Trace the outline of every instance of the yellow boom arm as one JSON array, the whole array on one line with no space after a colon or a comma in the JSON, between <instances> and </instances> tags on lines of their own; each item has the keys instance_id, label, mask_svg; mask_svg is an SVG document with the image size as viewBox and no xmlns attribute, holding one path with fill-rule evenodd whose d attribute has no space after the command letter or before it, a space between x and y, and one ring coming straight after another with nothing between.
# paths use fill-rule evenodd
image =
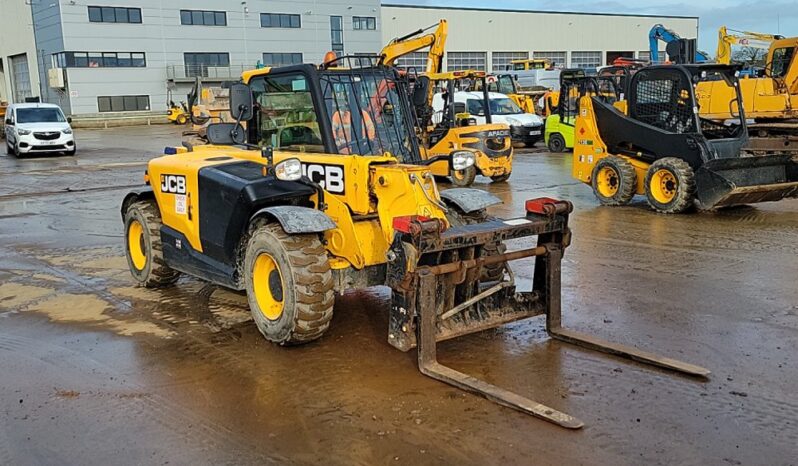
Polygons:
<instances>
[{"instance_id":1,"label":"yellow boom arm","mask_svg":"<svg viewBox=\"0 0 798 466\"><path fill-rule=\"evenodd\" d=\"M721 64L730 64L732 56L732 45L738 45L767 50L774 41L780 39L781 36L753 32L729 30L725 25L719 29L717 54L717 62ZM731 35L728 31L732 31Z\"/></svg>"},{"instance_id":2,"label":"yellow boom arm","mask_svg":"<svg viewBox=\"0 0 798 466\"><path fill-rule=\"evenodd\" d=\"M438 24L434 32L422 35L421 34L436 26L432 26L425 29L421 29L405 36L394 39L381 50L380 55L382 64L388 66L395 66L396 60L403 56L416 51L429 47L427 66L425 72L430 73L438 73L442 68L442 62L444 54L446 38L448 31L448 25L446 19L441 19Z\"/></svg>"}]
</instances>

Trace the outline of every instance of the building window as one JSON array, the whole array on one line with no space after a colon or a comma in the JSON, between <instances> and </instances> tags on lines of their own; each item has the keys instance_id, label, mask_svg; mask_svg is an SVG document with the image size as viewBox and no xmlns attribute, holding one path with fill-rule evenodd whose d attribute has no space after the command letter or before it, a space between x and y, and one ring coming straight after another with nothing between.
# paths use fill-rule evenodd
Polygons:
<instances>
[{"instance_id":1,"label":"building window","mask_svg":"<svg viewBox=\"0 0 798 466\"><path fill-rule=\"evenodd\" d=\"M180 10L181 24L186 25L224 26L227 26L226 16L226 12L216 11L192 10Z\"/></svg>"},{"instance_id":2,"label":"building window","mask_svg":"<svg viewBox=\"0 0 798 466\"><path fill-rule=\"evenodd\" d=\"M301 28L301 16L297 14L266 13L265 13L261 13L261 27L268 28Z\"/></svg>"},{"instance_id":3,"label":"building window","mask_svg":"<svg viewBox=\"0 0 798 466\"><path fill-rule=\"evenodd\" d=\"M367 17L353 16L353 30L376 30L376 17Z\"/></svg>"},{"instance_id":4,"label":"building window","mask_svg":"<svg viewBox=\"0 0 798 466\"><path fill-rule=\"evenodd\" d=\"M209 73L208 68L230 67L229 53L184 53L185 73L186 77L217 77L218 73Z\"/></svg>"},{"instance_id":5,"label":"building window","mask_svg":"<svg viewBox=\"0 0 798 466\"><path fill-rule=\"evenodd\" d=\"M537 52L537 51L533 53L533 59L543 59L547 60L552 67L557 68L562 68L567 66L567 52L561 51L547 51Z\"/></svg>"},{"instance_id":6,"label":"building window","mask_svg":"<svg viewBox=\"0 0 798 466\"><path fill-rule=\"evenodd\" d=\"M396 62L396 67L405 70L413 69L417 72L425 72L427 66L428 52L413 52L399 58Z\"/></svg>"},{"instance_id":7,"label":"building window","mask_svg":"<svg viewBox=\"0 0 798 466\"><path fill-rule=\"evenodd\" d=\"M331 38L331 50L335 52L339 57L344 55L343 28L343 21L342 16L330 16Z\"/></svg>"},{"instance_id":8,"label":"building window","mask_svg":"<svg viewBox=\"0 0 798 466\"><path fill-rule=\"evenodd\" d=\"M638 59L649 61L650 61L651 57L650 51L641 51L639 52L638 53ZM666 52L664 51L658 51L658 59L659 57L658 63L664 63L666 60Z\"/></svg>"},{"instance_id":9,"label":"building window","mask_svg":"<svg viewBox=\"0 0 798 466\"><path fill-rule=\"evenodd\" d=\"M493 52L492 54L491 68L493 72L512 70L511 61L516 60L526 60L530 57L528 52Z\"/></svg>"},{"instance_id":10,"label":"building window","mask_svg":"<svg viewBox=\"0 0 798 466\"><path fill-rule=\"evenodd\" d=\"M124 96L98 96L98 109L100 113L109 112L121 112L142 111L146 111L150 110L150 100L148 95L126 95Z\"/></svg>"},{"instance_id":11,"label":"building window","mask_svg":"<svg viewBox=\"0 0 798 466\"><path fill-rule=\"evenodd\" d=\"M263 53L263 64L266 66L283 66L303 63L303 57L302 53Z\"/></svg>"},{"instance_id":12,"label":"building window","mask_svg":"<svg viewBox=\"0 0 798 466\"><path fill-rule=\"evenodd\" d=\"M145 53L137 52L62 52L54 55L54 60L57 67L62 68L115 68L146 67L146 58Z\"/></svg>"},{"instance_id":13,"label":"building window","mask_svg":"<svg viewBox=\"0 0 798 466\"><path fill-rule=\"evenodd\" d=\"M134 23L138 24L142 23L141 8L110 7L88 6L88 14L90 22L123 23Z\"/></svg>"},{"instance_id":14,"label":"building window","mask_svg":"<svg viewBox=\"0 0 798 466\"><path fill-rule=\"evenodd\" d=\"M474 70L487 71L486 60L486 52L447 52L447 71L468 70Z\"/></svg>"},{"instance_id":15,"label":"building window","mask_svg":"<svg viewBox=\"0 0 798 466\"><path fill-rule=\"evenodd\" d=\"M576 68L596 68L602 65L602 52L592 52L576 51L571 53L571 67Z\"/></svg>"}]
</instances>

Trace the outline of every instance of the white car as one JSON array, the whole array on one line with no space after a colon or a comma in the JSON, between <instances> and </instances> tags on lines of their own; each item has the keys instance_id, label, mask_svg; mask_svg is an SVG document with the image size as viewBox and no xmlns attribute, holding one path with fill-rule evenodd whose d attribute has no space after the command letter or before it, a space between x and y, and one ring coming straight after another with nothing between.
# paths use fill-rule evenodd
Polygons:
<instances>
[{"instance_id":1,"label":"white car","mask_svg":"<svg viewBox=\"0 0 798 466\"><path fill-rule=\"evenodd\" d=\"M489 93L490 110L492 123L503 123L510 126L513 141L522 142L530 147L543 138L544 121L537 115L525 113L517 104L504 94L493 92ZM484 97L482 91L459 91L454 93L455 113L467 112L476 120L476 124L480 125L487 124L483 104ZM436 93L433 97L433 110L437 113L442 112L444 107L443 93Z\"/></svg>"},{"instance_id":2,"label":"white car","mask_svg":"<svg viewBox=\"0 0 798 466\"><path fill-rule=\"evenodd\" d=\"M76 147L70 118L65 117L59 106L53 104L39 103L26 103L24 104L12 104L7 109L5 120L6 153L20 157L24 154L61 152L67 155L75 155Z\"/></svg>"}]
</instances>

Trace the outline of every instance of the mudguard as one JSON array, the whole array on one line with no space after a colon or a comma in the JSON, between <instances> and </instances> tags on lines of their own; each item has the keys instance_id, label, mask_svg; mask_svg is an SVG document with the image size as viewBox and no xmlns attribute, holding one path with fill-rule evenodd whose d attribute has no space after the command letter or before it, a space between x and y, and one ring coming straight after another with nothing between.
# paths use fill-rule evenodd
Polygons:
<instances>
[{"instance_id":1,"label":"mudguard","mask_svg":"<svg viewBox=\"0 0 798 466\"><path fill-rule=\"evenodd\" d=\"M130 204L139 200L144 199L153 199L155 198L153 190L150 186L142 186L142 187L131 190L125 197L121 205L121 214L124 221L126 212Z\"/></svg>"},{"instance_id":2,"label":"mudguard","mask_svg":"<svg viewBox=\"0 0 798 466\"><path fill-rule=\"evenodd\" d=\"M459 208L463 213L471 213L495 205L502 204L501 200L488 192L477 189L465 188L456 188L443 191L440 194L441 198L448 204L453 204Z\"/></svg>"},{"instance_id":3,"label":"mudguard","mask_svg":"<svg viewBox=\"0 0 798 466\"><path fill-rule=\"evenodd\" d=\"M328 215L318 210L306 207L296 206L273 206L258 210L252 217L253 219L260 216L265 215L275 218L280 224L285 232L289 234L318 233L336 228L336 225Z\"/></svg>"}]
</instances>

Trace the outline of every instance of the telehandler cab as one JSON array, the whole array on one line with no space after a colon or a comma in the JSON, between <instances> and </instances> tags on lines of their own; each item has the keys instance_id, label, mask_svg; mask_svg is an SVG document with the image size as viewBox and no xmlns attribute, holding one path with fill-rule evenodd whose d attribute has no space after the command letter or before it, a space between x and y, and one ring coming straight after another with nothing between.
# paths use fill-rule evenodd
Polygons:
<instances>
[{"instance_id":1,"label":"telehandler cab","mask_svg":"<svg viewBox=\"0 0 798 466\"><path fill-rule=\"evenodd\" d=\"M547 198L528 200L524 216L505 221L488 216L484 209L501 201L484 191L460 188L439 192L427 162L421 160L405 85L394 68L363 64L363 57L353 57L360 66L338 66L345 57L314 66L308 64L248 71L230 89L231 111L236 123L218 123L208 126L209 145L166 149L167 155L150 160L145 177L148 186L128 194L122 202L127 260L133 277L145 287L172 285L183 273L235 290L245 291L255 324L267 340L283 345L306 343L321 337L331 323L335 292L383 284L393 289L387 336L389 344L405 352L417 346L419 370L426 375L567 428L580 428L582 421L437 363L436 342L543 314L550 336L564 341L692 375L706 376L706 369L604 341L561 328L560 290L561 258L572 237L567 223L572 204ZM532 291L519 292L507 261L535 257ZM455 151L445 157L455 170L473 165L473 153ZM522 249L506 252L503 241L522 238L528 241Z\"/></svg>"},{"instance_id":2,"label":"telehandler cab","mask_svg":"<svg viewBox=\"0 0 798 466\"><path fill-rule=\"evenodd\" d=\"M630 79L625 114L599 97L589 95L581 98L576 126L573 172L574 177L592 186L595 194L602 204L615 206L628 204L636 194L645 194L651 208L662 213L678 213L686 211L695 204L701 209L712 209L727 206L772 201L798 196L798 163L785 154L751 156L743 151L748 141L746 119L737 74L740 66L708 65L660 65L639 69ZM696 88L706 81L729 87L736 97L730 103L736 124L722 124L704 117L696 97Z\"/></svg>"}]
</instances>

